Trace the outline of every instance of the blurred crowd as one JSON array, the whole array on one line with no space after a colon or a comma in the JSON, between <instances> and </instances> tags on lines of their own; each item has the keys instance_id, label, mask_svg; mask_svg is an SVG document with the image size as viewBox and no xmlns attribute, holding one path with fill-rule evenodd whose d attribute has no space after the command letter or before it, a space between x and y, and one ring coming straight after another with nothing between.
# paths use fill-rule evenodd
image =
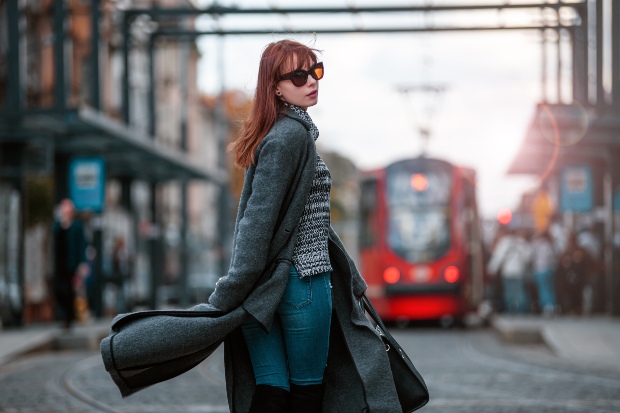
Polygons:
<instances>
[{"instance_id":1,"label":"blurred crowd","mask_svg":"<svg viewBox=\"0 0 620 413\"><path fill-rule=\"evenodd\" d=\"M548 316L558 314L582 315L605 311L605 298L603 257L602 244L595 234L591 225L582 225L575 231L567 231L561 223L555 221L550 225L538 230L529 230L524 228L505 226L500 228L490 249L490 256L487 267L488 279L487 297L491 300L495 311L505 313L536 313Z\"/></svg>"},{"instance_id":2,"label":"blurred crowd","mask_svg":"<svg viewBox=\"0 0 620 413\"><path fill-rule=\"evenodd\" d=\"M86 321L98 304L96 288L101 289L105 314L111 316L131 310L132 302L129 292L129 288L132 275L133 259L123 237L114 237L111 251L104 259L105 267L101 279L101 285L95 286L95 259L98 252L88 242L84 225L77 217L75 207L71 200L65 198L59 204L57 213L58 217L53 230L53 248L54 270L51 282L53 287L56 317L62 320L64 329L70 329L75 320Z\"/></svg>"}]
</instances>

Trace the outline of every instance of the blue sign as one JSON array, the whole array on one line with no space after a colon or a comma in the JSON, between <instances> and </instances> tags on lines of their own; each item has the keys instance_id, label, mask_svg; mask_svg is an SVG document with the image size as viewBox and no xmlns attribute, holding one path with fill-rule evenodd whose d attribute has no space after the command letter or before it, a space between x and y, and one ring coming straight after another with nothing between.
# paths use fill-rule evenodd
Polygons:
<instances>
[{"instance_id":1,"label":"blue sign","mask_svg":"<svg viewBox=\"0 0 620 413\"><path fill-rule=\"evenodd\" d=\"M613 201L613 210L619 212L620 212L620 188L617 188L614 194Z\"/></svg>"},{"instance_id":2,"label":"blue sign","mask_svg":"<svg viewBox=\"0 0 620 413\"><path fill-rule=\"evenodd\" d=\"M585 165L574 165L564 167L561 174L560 191L560 208L562 211L585 212L590 212L593 207L593 186L592 173L590 167Z\"/></svg>"},{"instance_id":3,"label":"blue sign","mask_svg":"<svg viewBox=\"0 0 620 413\"><path fill-rule=\"evenodd\" d=\"M73 158L69 167L69 191L70 197L74 203L77 210L82 211L102 212L104 205L106 175L105 172L105 164L103 158L91 157L87 158Z\"/></svg>"}]
</instances>

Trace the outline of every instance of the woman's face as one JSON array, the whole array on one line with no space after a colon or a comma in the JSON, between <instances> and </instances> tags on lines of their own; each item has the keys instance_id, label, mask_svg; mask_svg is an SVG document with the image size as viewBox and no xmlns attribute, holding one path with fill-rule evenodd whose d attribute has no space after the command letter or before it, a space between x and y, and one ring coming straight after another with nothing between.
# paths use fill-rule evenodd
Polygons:
<instances>
[{"instance_id":1,"label":"woman's face","mask_svg":"<svg viewBox=\"0 0 620 413\"><path fill-rule=\"evenodd\" d=\"M309 107L318 104L318 80L315 80L312 76L308 75L306 83L302 86L296 87L291 80L282 80L277 83L275 92L278 99L282 99L286 102L297 106L305 110ZM310 65L306 64L300 68L307 71L310 67ZM296 69L295 67L291 71Z\"/></svg>"}]
</instances>

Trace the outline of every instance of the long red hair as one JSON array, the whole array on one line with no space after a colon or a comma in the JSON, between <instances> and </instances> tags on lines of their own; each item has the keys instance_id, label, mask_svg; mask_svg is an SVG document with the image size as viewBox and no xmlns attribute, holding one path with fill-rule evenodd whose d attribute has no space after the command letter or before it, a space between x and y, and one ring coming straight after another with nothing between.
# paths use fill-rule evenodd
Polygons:
<instances>
[{"instance_id":1,"label":"long red hair","mask_svg":"<svg viewBox=\"0 0 620 413\"><path fill-rule=\"evenodd\" d=\"M262 54L259 66L258 80L252 107L249 117L245 120L239 136L236 140L229 145L229 149L233 154L233 158L236 165L242 168L247 168L254 163L254 152L259 144L276 122L283 114L284 103L276 96L275 92L279 77L284 74L294 70L300 69L305 65L311 66L317 62L316 50L293 40L282 40L267 45Z\"/></svg>"}]
</instances>

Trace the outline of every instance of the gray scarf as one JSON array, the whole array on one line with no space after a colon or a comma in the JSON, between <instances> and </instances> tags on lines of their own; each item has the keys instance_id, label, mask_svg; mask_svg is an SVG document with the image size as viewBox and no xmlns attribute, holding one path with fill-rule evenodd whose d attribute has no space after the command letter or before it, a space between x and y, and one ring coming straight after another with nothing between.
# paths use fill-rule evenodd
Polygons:
<instances>
[{"instance_id":1,"label":"gray scarf","mask_svg":"<svg viewBox=\"0 0 620 413\"><path fill-rule=\"evenodd\" d=\"M318 139L319 133L318 129L307 112L301 108L295 105L291 104L287 104L292 111L296 113L299 117L310 124L310 133L315 141Z\"/></svg>"}]
</instances>

